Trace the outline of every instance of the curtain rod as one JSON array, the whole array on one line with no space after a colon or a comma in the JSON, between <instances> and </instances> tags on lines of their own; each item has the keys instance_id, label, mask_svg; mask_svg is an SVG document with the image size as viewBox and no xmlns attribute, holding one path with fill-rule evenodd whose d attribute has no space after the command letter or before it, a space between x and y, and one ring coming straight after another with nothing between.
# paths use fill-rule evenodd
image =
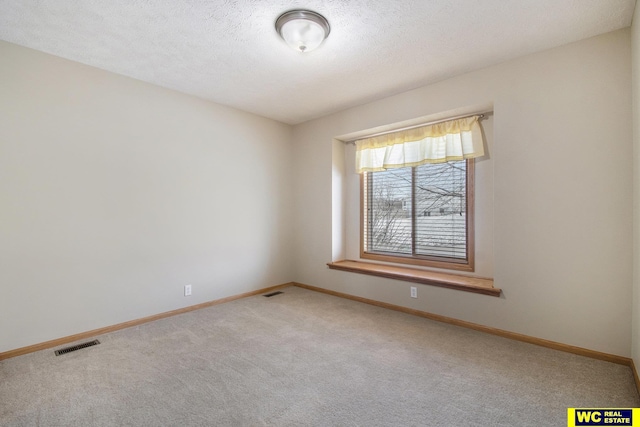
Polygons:
<instances>
[{"instance_id":1,"label":"curtain rod","mask_svg":"<svg viewBox=\"0 0 640 427\"><path fill-rule=\"evenodd\" d=\"M486 116L494 114L492 110L489 111L481 112L446 118L447 119L438 120L434 121L406 127L377 133L360 137L352 140L344 141L344 143L349 144L355 144L356 141L362 139L375 137L379 136L408 130L431 125L464 118L476 116L479 116L479 120L486 118Z\"/></svg>"}]
</instances>

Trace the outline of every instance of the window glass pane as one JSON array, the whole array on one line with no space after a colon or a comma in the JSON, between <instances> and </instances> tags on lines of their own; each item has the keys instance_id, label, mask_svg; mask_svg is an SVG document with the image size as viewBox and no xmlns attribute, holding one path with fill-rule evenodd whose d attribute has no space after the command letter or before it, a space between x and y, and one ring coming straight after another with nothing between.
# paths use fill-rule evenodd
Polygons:
<instances>
[{"instance_id":1,"label":"window glass pane","mask_svg":"<svg viewBox=\"0 0 640 427\"><path fill-rule=\"evenodd\" d=\"M466 161L459 161L437 164L427 164L417 167L415 175L416 237L416 254L432 256L466 259Z\"/></svg>"},{"instance_id":2,"label":"window glass pane","mask_svg":"<svg viewBox=\"0 0 640 427\"><path fill-rule=\"evenodd\" d=\"M374 252L388 252L404 254L411 254L412 204L411 200L412 194L411 186L412 172L411 168L401 168L378 172L368 173L368 209L367 216L369 232L367 250Z\"/></svg>"}]
</instances>

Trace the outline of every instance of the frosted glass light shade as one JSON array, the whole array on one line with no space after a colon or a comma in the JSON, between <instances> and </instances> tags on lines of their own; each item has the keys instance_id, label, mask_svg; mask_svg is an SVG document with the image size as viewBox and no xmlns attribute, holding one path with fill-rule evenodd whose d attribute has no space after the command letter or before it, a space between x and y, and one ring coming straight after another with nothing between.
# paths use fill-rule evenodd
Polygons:
<instances>
[{"instance_id":1,"label":"frosted glass light shade","mask_svg":"<svg viewBox=\"0 0 640 427\"><path fill-rule=\"evenodd\" d=\"M308 52L313 50L319 46L329 34L330 28L326 19L322 16L312 11L300 10L293 10L285 13L278 18L276 22L276 29L280 35L292 48L301 52Z\"/></svg>"}]
</instances>

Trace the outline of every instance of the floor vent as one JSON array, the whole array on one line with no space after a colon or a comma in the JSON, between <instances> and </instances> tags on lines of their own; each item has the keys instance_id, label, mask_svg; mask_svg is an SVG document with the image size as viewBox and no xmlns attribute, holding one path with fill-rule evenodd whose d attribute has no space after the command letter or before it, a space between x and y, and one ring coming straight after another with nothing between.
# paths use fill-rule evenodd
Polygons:
<instances>
[{"instance_id":1,"label":"floor vent","mask_svg":"<svg viewBox=\"0 0 640 427\"><path fill-rule=\"evenodd\" d=\"M268 294L262 295L265 297L271 297L276 295L283 294L283 292L281 291L275 291L277 292L273 292Z\"/></svg>"},{"instance_id":2,"label":"floor vent","mask_svg":"<svg viewBox=\"0 0 640 427\"><path fill-rule=\"evenodd\" d=\"M57 356L72 352L78 350L96 345L100 344L101 343L97 340L93 340L93 341L88 342L69 347L58 350L55 351L55 355Z\"/></svg>"}]
</instances>

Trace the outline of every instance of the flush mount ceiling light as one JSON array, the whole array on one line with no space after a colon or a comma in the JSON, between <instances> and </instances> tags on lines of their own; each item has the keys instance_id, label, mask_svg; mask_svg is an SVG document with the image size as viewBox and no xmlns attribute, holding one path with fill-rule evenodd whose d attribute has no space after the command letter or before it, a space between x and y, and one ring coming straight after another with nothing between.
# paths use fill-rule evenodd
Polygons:
<instances>
[{"instance_id":1,"label":"flush mount ceiling light","mask_svg":"<svg viewBox=\"0 0 640 427\"><path fill-rule=\"evenodd\" d=\"M330 33L330 27L328 22L321 14L306 10L293 10L283 13L276 21L275 26L277 31L284 40L293 48L301 52L308 52L313 50L319 46Z\"/></svg>"}]
</instances>

